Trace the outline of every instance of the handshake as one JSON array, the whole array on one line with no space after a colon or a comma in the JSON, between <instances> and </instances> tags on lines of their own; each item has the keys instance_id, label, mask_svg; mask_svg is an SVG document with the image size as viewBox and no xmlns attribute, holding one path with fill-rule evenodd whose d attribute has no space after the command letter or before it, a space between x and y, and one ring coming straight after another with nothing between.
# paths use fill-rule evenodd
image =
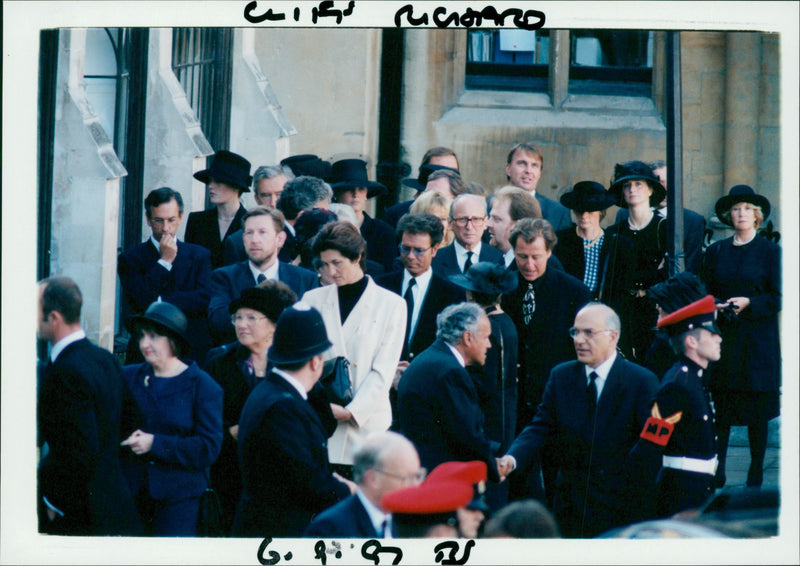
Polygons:
<instances>
[{"instance_id":1,"label":"handshake","mask_svg":"<svg viewBox=\"0 0 800 566\"><path fill-rule=\"evenodd\" d=\"M496 458L497 469L500 480L500 482L504 481L508 475L510 473L514 470L516 466L516 462L513 456L507 455L500 458Z\"/></svg>"}]
</instances>

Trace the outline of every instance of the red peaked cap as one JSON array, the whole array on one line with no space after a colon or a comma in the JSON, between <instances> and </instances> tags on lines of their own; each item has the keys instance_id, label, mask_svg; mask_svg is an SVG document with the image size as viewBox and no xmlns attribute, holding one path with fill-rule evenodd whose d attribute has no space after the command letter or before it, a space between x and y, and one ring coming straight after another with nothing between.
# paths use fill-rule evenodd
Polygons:
<instances>
[{"instance_id":1,"label":"red peaked cap","mask_svg":"<svg viewBox=\"0 0 800 566\"><path fill-rule=\"evenodd\" d=\"M455 461L442 463L432 470L428 476L428 481L453 481L466 484L473 488L473 498L466 507L470 509L488 512L489 508L485 501L484 496L486 488L485 484L487 480L487 464L482 461L459 462Z\"/></svg>"},{"instance_id":2,"label":"red peaked cap","mask_svg":"<svg viewBox=\"0 0 800 566\"><path fill-rule=\"evenodd\" d=\"M473 492L472 486L464 482L448 481L430 481L429 477L421 484L413 486L395 489L384 495L381 500L382 507L392 513L419 515L445 513L454 511L467 505L472 498Z\"/></svg>"},{"instance_id":3,"label":"red peaked cap","mask_svg":"<svg viewBox=\"0 0 800 566\"><path fill-rule=\"evenodd\" d=\"M698 328L704 328L716 334L720 334L720 331L715 322L716 316L715 298L711 295L706 296L679 309L660 319L657 324L658 329L665 329L670 335L675 336L688 331Z\"/></svg>"}]
</instances>

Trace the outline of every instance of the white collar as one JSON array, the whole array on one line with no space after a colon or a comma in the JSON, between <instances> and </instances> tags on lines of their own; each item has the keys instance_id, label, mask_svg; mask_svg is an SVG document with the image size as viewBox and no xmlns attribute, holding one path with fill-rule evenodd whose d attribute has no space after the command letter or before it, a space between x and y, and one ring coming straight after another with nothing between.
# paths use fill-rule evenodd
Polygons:
<instances>
[{"instance_id":1,"label":"white collar","mask_svg":"<svg viewBox=\"0 0 800 566\"><path fill-rule=\"evenodd\" d=\"M467 256L468 250L464 247L456 240L453 240L454 248L455 252L458 257L463 257L465 262ZM470 250L473 254L473 263L477 263L480 254L482 243L480 239L475 247L471 250Z\"/></svg>"},{"instance_id":2,"label":"white collar","mask_svg":"<svg viewBox=\"0 0 800 566\"><path fill-rule=\"evenodd\" d=\"M64 337L53 345L50 352L50 358L51 362L55 362L57 358L64 349L71 344L77 341L84 339L86 335L82 329L78 329Z\"/></svg>"},{"instance_id":3,"label":"white collar","mask_svg":"<svg viewBox=\"0 0 800 566\"><path fill-rule=\"evenodd\" d=\"M278 274L279 261L276 254L276 258L272 265L262 272L258 270L252 261L248 260L248 264L254 279L257 281L259 275L262 274L269 280L279 280Z\"/></svg>"},{"instance_id":4,"label":"white collar","mask_svg":"<svg viewBox=\"0 0 800 566\"><path fill-rule=\"evenodd\" d=\"M376 531L379 535L383 525L384 520L388 520L387 527L387 531L391 534L391 515L384 512L372 503L359 487L355 495L358 497L369 517Z\"/></svg>"},{"instance_id":5,"label":"white collar","mask_svg":"<svg viewBox=\"0 0 800 566\"><path fill-rule=\"evenodd\" d=\"M462 354L452 345L446 342L445 343L449 348L459 363L462 367L466 367L466 363L464 358Z\"/></svg>"},{"instance_id":6,"label":"white collar","mask_svg":"<svg viewBox=\"0 0 800 566\"><path fill-rule=\"evenodd\" d=\"M272 371L279 376L285 380L298 391L298 392L304 400L308 400L308 393L305 388L295 377L284 371L273 367Z\"/></svg>"},{"instance_id":7,"label":"white collar","mask_svg":"<svg viewBox=\"0 0 800 566\"><path fill-rule=\"evenodd\" d=\"M427 271L418 276L414 276L419 291L426 290L430 283L433 273L432 268L429 267ZM401 290L407 289L408 284L412 276L408 270L404 268L403 273L403 282L402 280Z\"/></svg>"},{"instance_id":8,"label":"white collar","mask_svg":"<svg viewBox=\"0 0 800 566\"><path fill-rule=\"evenodd\" d=\"M515 259L515 255L514 250L513 248L509 248L504 254L504 262L506 267L508 268L512 263Z\"/></svg>"},{"instance_id":9,"label":"white collar","mask_svg":"<svg viewBox=\"0 0 800 566\"><path fill-rule=\"evenodd\" d=\"M598 376L595 380L596 387L598 392L598 399L602 391L602 390L617 356L616 349L610 357L603 362L596 368L592 368L585 364L585 373L587 380L587 386L590 380L589 375L591 372L595 372Z\"/></svg>"}]
</instances>

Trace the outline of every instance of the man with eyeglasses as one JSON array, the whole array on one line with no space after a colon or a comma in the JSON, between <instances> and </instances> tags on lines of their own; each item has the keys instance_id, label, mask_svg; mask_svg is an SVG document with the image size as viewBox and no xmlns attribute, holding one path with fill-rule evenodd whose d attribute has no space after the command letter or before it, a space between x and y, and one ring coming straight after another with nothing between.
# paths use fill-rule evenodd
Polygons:
<instances>
[{"instance_id":1,"label":"man with eyeglasses","mask_svg":"<svg viewBox=\"0 0 800 566\"><path fill-rule=\"evenodd\" d=\"M238 298L244 289L255 287L259 283L266 280L277 280L286 283L299 298L305 291L318 286L317 276L309 270L280 261L278 255L286 239L284 215L279 210L259 206L248 211L243 218L243 241L248 260L215 269L211 275L211 297L208 308L208 318L213 340L215 346L234 341L235 335L230 319L228 307L232 301Z\"/></svg>"},{"instance_id":2,"label":"man with eyeglasses","mask_svg":"<svg viewBox=\"0 0 800 566\"><path fill-rule=\"evenodd\" d=\"M475 263L486 261L503 264L503 254L495 248L482 242L482 237L486 229L487 209L485 198L472 194L463 194L456 197L451 206L450 221L455 238L452 244L441 249L431 265L435 273L444 278L464 273Z\"/></svg>"},{"instance_id":3,"label":"man with eyeglasses","mask_svg":"<svg viewBox=\"0 0 800 566\"><path fill-rule=\"evenodd\" d=\"M208 324L206 318L210 295L211 255L207 248L178 240L178 230L182 221L184 205L181 194L167 186L150 191L144 202L146 221L152 232L147 240L128 249L119 255L117 265L122 291L131 315L144 313L148 306L159 299L178 306L188 318L187 337L192 345L192 351L186 355L201 363L211 345ZM125 363L134 363L144 361L136 340L129 340Z\"/></svg>"},{"instance_id":4,"label":"man with eyeglasses","mask_svg":"<svg viewBox=\"0 0 800 566\"><path fill-rule=\"evenodd\" d=\"M658 387L658 380L653 373L619 356L616 349L620 333L620 319L611 308L601 303L591 302L580 310L567 334L572 338L577 360L560 364L552 370L540 405L534 418L517 437L505 456L498 461L501 477L514 471L523 474L538 457L543 446L552 444L558 473L553 509L563 536L573 538L590 538L611 529L640 519L642 511L638 477L632 475L631 456L642 429L650 414L650 402Z\"/></svg>"},{"instance_id":5,"label":"man with eyeglasses","mask_svg":"<svg viewBox=\"0 0 800 566\"><path fill-rule=\"evenodd\" d=\"M419 484L425 478L425 469L420 467L420 460L414 445L405 437L395 432L387 431L371 434L354 454L353 477L357 487L356 493L323 511L316 516L304 533L305 537L328 538L394 538L391 513L382 506L381 499L387 493L396 489Z\"/></svg>"}]
</instances>

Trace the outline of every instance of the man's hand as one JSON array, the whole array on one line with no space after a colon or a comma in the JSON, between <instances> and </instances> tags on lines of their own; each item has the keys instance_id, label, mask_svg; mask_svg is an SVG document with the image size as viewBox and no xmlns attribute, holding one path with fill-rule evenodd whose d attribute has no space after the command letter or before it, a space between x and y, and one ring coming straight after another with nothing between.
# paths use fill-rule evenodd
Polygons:
<instances>
[{"instance_id":1,"label":"man's hand","mask_svg":"<svg viewBox=\"0 0 800 566\"><path fill-rule=\"evenodd\" d=\"M230 427L229 428L229 432L234 439L238 441L238 437L239 425L237 422L237 424Z\"/></svg>"},{"instance_id":2,"label":"man's hand","mask_svg":"<svg viewBox=\"0 0 800 566\"><path fill-rule=\"evenodd\" d=\"M733 307L735 312L738 314L748 307L750 303L750 299L747 297L733 297L728 299L728 301L722 306L727 306L729 305Z\"/></svg>"},{"instance_id":3,"label":"man's hand","mask_svg":"<svg viewBox=\"0 0 800 566\"><path fill-rule=\"evenodd\" d=\"M176 257L178 249L177 246L177 240L175 236L167 233L163 233L160 242L160 247L161 259L168 263L172 264Z\"/></svg>"},{"instance_id":4,"label":"man's hand","mask_svg":"<svg viewBox=\"0 0 800 566\"><path fill-rule=\"evenodd\" d=\"M501 458L496 458L498 473L501 482L505 480L508 475L513 471L516 465L516 461L511 455L506 455Z\"/></svg>"},{"instance_id":5,"label":"man's hand","mask_svg":"<svg viewBox=\"0 0 800 566\"><path fill-rule=\"evenodd\" d=\"M342 422L346 422L352 420L352 414L349 410L342 406L337 404L332 403L330 404L333 414L337 421Z\"/></svg>"},{"instance_id":6,"label":"man's hand","mask_svg":"<svg viewBox=\"0 0 800 566\"><path fill-rule=\"evenodd\" d=\"M130 435L127 439L120 443L121 446L130 446L131 449L135 454L140 455L144 454L150 451L152 447L154 436L153 434L147 433L140 430L137 430Z\"/></svg>"},{"instance_id":7,"label":"man's hand","mask_svg":"<svg viewBox=\"0 0 800 566\"><path fill-rule=\"evenodd\" d=\"M398 386L403 374L409 365L409 361L400 361L396 369L392 384L392 388L396 390Z\"/></svg>"},{"instance_id":8,"label":"man's hand","mask_svg":"<svg viewBox=\"0 0 800 566\"><path fill-rule=\"evenodd\" d=\"M354 482L343 477L339 474L333 471L332 475L338 480L348 486L351 494L355 494L357 490L357 484Z\"/></svg>"}]
</instances>

